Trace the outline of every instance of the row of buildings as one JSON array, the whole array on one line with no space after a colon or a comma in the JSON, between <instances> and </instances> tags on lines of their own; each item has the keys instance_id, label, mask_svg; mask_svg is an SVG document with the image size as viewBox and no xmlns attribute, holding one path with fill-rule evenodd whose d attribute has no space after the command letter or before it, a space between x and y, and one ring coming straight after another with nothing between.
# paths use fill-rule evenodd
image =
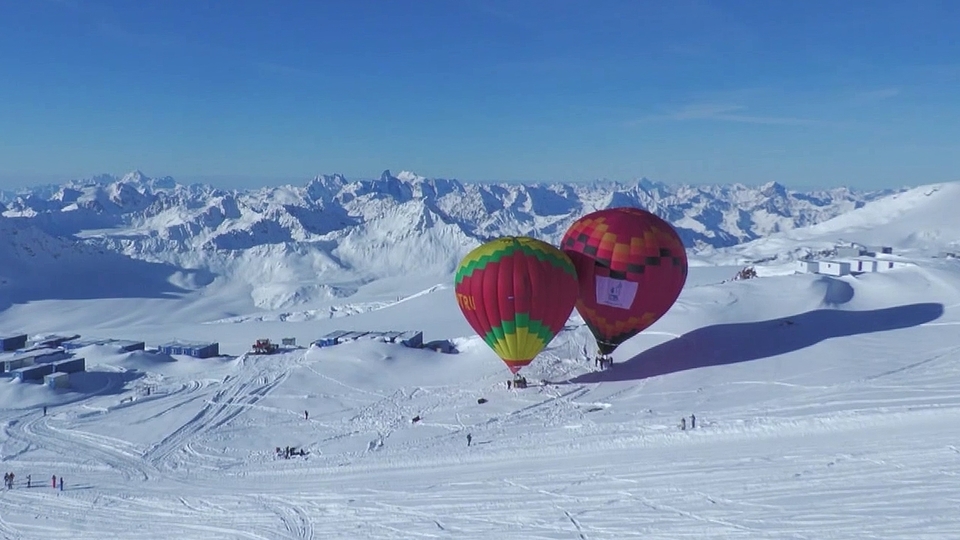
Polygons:
<instances>
[{"instance_id":1,"label":"row of buildings","mask_svg":"<svg viewBox=\"0 0 960 540\"><path fill-rule=\"evenodd\" d=\"M75 356L77 350L91 346L109 346L122 352L147 351L145 342L132 340L110 339L83 339L78 335L49 335L30 341L27 334L19 333L0 336L0 376L10 377L23 382L34 382L41 381L48 386L55 388L69 387L69 374L87 370L85 358ZM219 356L219 344L215 342L194 342L174 341L157 346L155 352L172 355L184 355L199 358L207 358Z\"/></svg>"},{"instance_id":2,"label":"row of buildings","mask_svg":"<svg viewBox=\"0 0 960 540\"><path fill-rule=\"evenodd\" d=\"M801 260L796 262L796 270L800 273L808 273L835 276L839 276L872 272L883 272L902 267L907 263L882 256L893 254L892 248L885 246L854 246L839 246L835 248L836 256L826 259Z\"/></svg>"},{"instance_id":3,"label":"row of buildings","mask_svg":"<svg viewBox=\"0 0 960 540\"><path fill-rule=\"evenodd\" d=\"M61 347L51 347L44 343L34 344L29 348L23 335L0 336L0 347L4 348L0 355L0 376L10 377L21 382L42 382L49 387L61 388L69 385L70 374L85 371L85 359L81 357L74 357L73 353L67 351Z\"/></svg>"}]
</instances>

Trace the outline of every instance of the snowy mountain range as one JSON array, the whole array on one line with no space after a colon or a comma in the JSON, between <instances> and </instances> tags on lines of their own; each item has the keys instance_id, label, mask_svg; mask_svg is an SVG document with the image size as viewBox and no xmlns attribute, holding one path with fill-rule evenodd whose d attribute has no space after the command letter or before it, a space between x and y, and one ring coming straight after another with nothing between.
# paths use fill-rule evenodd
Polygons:
<instances>
[{"instance_id":1,"label":"snowy mountain range","mask_svg":"<svg viewBox=\"0 0 960 540\"><path fill-rule=\"evenodd\" d=\"M49 251L48 257L63 257L64 251L121 254L133 261L174 266L189 274L190 288L204 286L220 275L230 275L249 285L256 305L272 309L349 295L359 283L412 273L440 275L450 273L465 253L484 240L503 235L529 235L556 243L573 220L593 210L614 206L634 206L649 209L674 224L693 253L738 245L776 233L816 225L896 192L888 190L860 192L845 188L808 192L791 191L776 182L753 188L739 184L720 186L673 186L644 179L631 183L612 182L536 184L474 184L445 179L429 179L406 171L395 175L385 170L377 180L350 180L339 174L318 176L303 186L284 186L232 192L203 185L181 185L171 177L151 178L136 170L122 177L107 175L0 195L2 227L30 240L0 247L21 260L39 256L31 251Z\"/></svg>"}]
</instances>

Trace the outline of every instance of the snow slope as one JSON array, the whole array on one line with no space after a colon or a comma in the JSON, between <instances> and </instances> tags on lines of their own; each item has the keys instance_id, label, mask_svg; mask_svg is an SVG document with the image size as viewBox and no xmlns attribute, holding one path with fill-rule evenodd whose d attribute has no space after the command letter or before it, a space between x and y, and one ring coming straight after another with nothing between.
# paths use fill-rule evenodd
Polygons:
<instances>
[{"instance_id":1,"label":"snow slope","mask_svg":"<svg viewBox=\"0 0 960 540\"><path fill-rule=\"evenodd\" d=\"M769 266L784 265L791 272L794 266L788 264L797 259L814 257L827 258L837 245L889 246L894 248L894 256L888 258L910 262L915 258L954 256L960 251L960 238L955 231L960 230L960 215L955 210L960 204L960 183L948 183L921 186L875 200L859 208L811 226L772 234L768 236L726 248L701 250L699 254L717 263L741 265L759 262Z\"/></svg>"},{"instance_id":2,"label":"snow slope","mask_svg":"<svg viewBox=\"0 0 960 540\"><path fill-rule=\"evenodd\" d=\"M312 312L245 312L236 291L212 285L170 298L50 299L14 305L0 312L0 329L38 333L59 331L129 339L216 338L231 357L201 360L93 347L81 351L89 368L65 391L0 379L0 451L5 469L17 473L15 489L0 491L0 536L7 538L186 538L205 539L350 538L621 538L904 539L960 537L960 427L960 261L924 255L951 246L951 215L933 215L955 189L945 185L933 196L906 192L899 203L871 202L848 220L760 240L737 251L700 252L688 285L670 313L616 351L614 368L597 372L589 333L577 317L523 373L541 385L510 391L503 384L510 372L468 327L457 309L449 280L425 274L397 275L359 283L349 297ZM836 237L897 243L917 265L885 273L833 278L782 273L773 259L756 280L729 281L741 256L798 252ZM241 354L255 337L296 336L301 343L335 329L423 329L426 340L451 339L460 352L450 355L366 341L268 356ZM308 451L304 457L276 458L275 448L291 445ZM680 432L677 422L695 412L698 428ZM49 486L53 474L66 478L63 492Z\"/></svg>"}]
</instances>

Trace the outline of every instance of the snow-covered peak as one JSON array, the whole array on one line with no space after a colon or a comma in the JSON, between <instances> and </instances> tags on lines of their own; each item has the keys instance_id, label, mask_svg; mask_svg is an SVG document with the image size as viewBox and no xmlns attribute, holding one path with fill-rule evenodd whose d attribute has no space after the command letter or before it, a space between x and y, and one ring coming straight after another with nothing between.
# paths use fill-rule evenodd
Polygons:
<instances>
[{"instance_id":1,"label":"snow-covered peak","mask_svg":"<svg viewBox=\"0 0 960 540\"><path fill-rule=\"evenodd\" d=\"M135 183L139 184L149 180L150 179L139 170L135 170L128 173L122 177L121 182L130 183Z\"/></svg>"},{"instance_id":2,"label":"snow-covered peak","mask_svg":"<svg viewBox=\"0 0 960 540\"><path fill-rule=\"evenodd\" d=\"M395 176L388 169L375 179L348 179L341 174L319 175L302 186L282 186L226 193L203 185L183 186L168 178L154 179L137 170L120 177L106 176L20 193L7 204L3 214L24 218L54 237L73 238L78 234L85 243L133 257L243 275L264 305L281 305L288 300L288 292L276 297L266 292L278 278L275 270L261 271L260 266L288 260L291 270L282 279L302 283L327 282L340 273L370 278L415 271L426 274L448 272L457 260L483 240L504 235L529 235L556 243L574 220L594 210L615 206L644 207L673 223L690 250L729 247L774 233L817 224L863 206L890 192L857 192L845 189L805 193L789 191L775 182L764 186L672 186L644 178L631 182L601 181L592 183L482 184L427 178L407 170ZM305 289L294 296L302 300L311 296Z\"/></svg>"},{"instance_id":3,"label":"snow-covered peak","mask_svg":"<svg viewBox=\"0 0 960 540\"><path fill-rule=\"evenodd\" d=\"M408 182L413 182L424 181L428 179L413 172L407 171L402 171L395 177L401 180ZM389 170L384 172L389 173Z\"/></svg>"}]
</instances>

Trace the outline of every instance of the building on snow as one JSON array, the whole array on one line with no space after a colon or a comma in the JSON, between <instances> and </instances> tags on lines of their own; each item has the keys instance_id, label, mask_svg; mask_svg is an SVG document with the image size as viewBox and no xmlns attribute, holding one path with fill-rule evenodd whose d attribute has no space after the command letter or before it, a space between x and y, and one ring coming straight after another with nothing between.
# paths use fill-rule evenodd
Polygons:
<instances>
[{"instance_id":1,"label":"building on snow","mask_svg":"<svg viewBox=\"0 0 960 540\"><path fill-rule=\"evenodd\" d=\"M797 271L801 273L817 273L819 269L819 262L814 260L800 260L796 261Z\"/></svg>"},{"instance_id":2,"label":"building on snow","mask_svg":"<svg viewBox=\"0 0 960 540\"><path fill-rule=\"evenodd\" d=\"M893 269L905 267L907 264L900 261L887 260L878 258L876 272L884 272L889 271Z\"/></svg>"},{"instance_id":3,"label":"building on snow","mask_svg":"<svg viewBox=\"0 0 960 540\"><path fill-rule=\"evenodd\" d=\"M342 343L351 341L355 341L368 335L371 332L363 331L349 331L338 338L338 343Z\"/></svg>"},{"instance_id":4,"label":"building on snow","mask_svg":"<svg viewBox=\"0 0 960 540\"><path fill-rule=\"evenodd\" d=\"M43 381L44 385L50 388L69 388L70 374L66 372L54 372L43 377Z\"/></svg>"},{"instance_id":5,"label":"building on snow","mask_svg":"<svg viewBox=\"0 0 960 540\"><path fill-rule=\"evenodd\" d=\"M74 339L63 342L62 345L65 349L74 350L89 346L110 346L117 347L124 352L129 352L145 349L145 343L141 341L110 339L97 339L92 338L88 339Z\"/></svg>"},{"instance_id":6,"label":"building on snow","mask_svg":"<svg viewBox=\"0 0 960 540\"><path fill-rule=\"evenodd\" d=\"M867 246L866 250L868 255L885 254L893 254L892 246Z\"/></svg>"},{"instance_id":7,"label":"building on snow","mask_svg":"<svg viewBox=\"0 0 960 540\"><path fill-rule=\"evenodd\" d=\"M850 261L851 269L851 273L867 273L876 272L879 260L872 258L858 258Z\"/></svg>"},{"instance_id":8,"label":"building on snow","mask_svg":"<svg viewBox=\"0 0 960 540\"><path fill-rule=\"evenodd\" d=\"M423 348L437 352L449 354L457 354L458 351L454 343L449 340L434 340L423 345Z\"/></svg>"},{"instance_id":9,"label":"building on snow","mask_svg":"<svg viewBox=\"0 0 960 540\"><path fill-rule=\"evenodd\" d=\"M47 335L32 342L32 347L43 348L50 348L63 347L66 342L78 339L82 336L78 334L68 335L55 335Z\"/></svg>"},{"instance_id":10,"label":"building on snow","mask_svg":"<svg viewBox=\"0 0 960 540\"><path fill-rule=\"evenodd\" d=\"M12 373L15 379L21 382L35 381L42 380L44 376L48 375L54 372L54 365L50 363L44 363L46 364L41 364L24 367L13 370Z\"/></svg>"},{"instance_id":11,"label":"building on snow","mask_svg":"<svg viewBox=\"0 0 960 540\"><path fill-rule=\"evenodd\" d=\"M856 246L836 246L836 255L839 257L858 257L867 254L867 250Z\"/></svg>"},{"instance_id":12,"label":"building on snow","mask_svg":"<svg viewBox=\"0 0 960 540\"><path fill-rule=\"evenodd\" d=\"M58 361L69 357L70 354L59 348L55 349L39 349L0 356L0 372L12 372L18 369L38 364Z\"/></svg>"},{"instance_id":13,"label":"building on snow","mask_svg":"<svg viewBox=\"0 0 960 540\"><path fill-rule=\"evenodd\" d=\"M81 357L79 358L72 358L58 361L53 363L53 369L54 373L72 373L85 371L85 359Z\"/></svg>"},{"instance_id":14,"label":"building on snow","mask_svg":"<svg viewBox=\"0 0 960 540\"><path fill-rule=\"evenodd\" d=\"M219 342L193 342L177 340L160 345L158 349L160 353L171 355L181 355L190 356L196 358L209 358L219 356Z\"/></svg>"},{"instance_id":15,"label":"building on snow","mask_svg":"<svg viewBox=\"0 0 960 540\"><path fill-rule=\"evenodd\" d=\"M27 334L15 334L13 335L4 335L0 336L0 351L12 351L26 347L27 339Z\"/></svg>"},{"instance_id":16,"label":"building on snow","mask_svg":"<svg viewBox=\"0 0 960 540\"><path fill-rule=\"evenodd\" d=\"M335 345L340 343L339 338L349 332L342 330L336 330L325 335L320 338L312 343L313 346L320 347L326 347Z\"/></svg>"},{"instance_id":17,"label":"building on snow","mask_svg":"<svg viewBox=\"0 0 960 540\"><path fill-rule=\"evenodd\" d=\"M849 275L851 270L849 262L831 260L829 261L819 261L818 273L821 274L835 276L840 276Z\"/></svg>"},{"instance_id":18,"label":"building on snow","mask_svg":"<svg viewBox=\"0 0 960 540\"><path fill-rule=\"evenodd\" d=\"M311 344L316 347L328 347L342 343L364 339L372 339L390 343L400 343L407 347L418 348L422 346L423 342L423 336L421 331L345 331L340 330L331 332Z\"/></svg>"}]
</instances>

